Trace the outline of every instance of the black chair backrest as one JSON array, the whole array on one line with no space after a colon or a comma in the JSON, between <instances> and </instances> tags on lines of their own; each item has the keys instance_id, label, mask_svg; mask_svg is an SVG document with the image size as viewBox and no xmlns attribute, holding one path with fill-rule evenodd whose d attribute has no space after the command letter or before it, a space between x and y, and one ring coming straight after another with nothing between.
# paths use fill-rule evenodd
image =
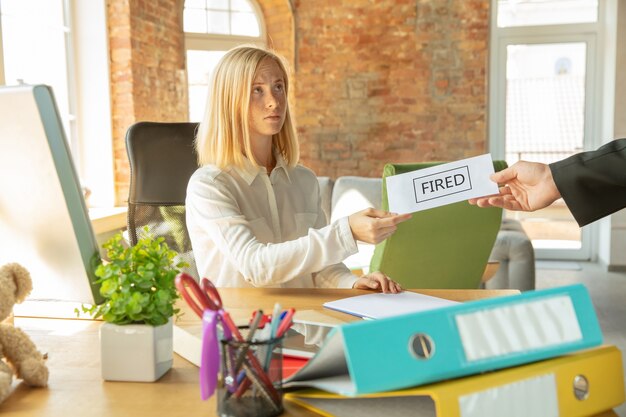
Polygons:
<instances>
[{"instance_id":1,"label":"black chair backrest","mask_svg":"<svg viewBox=\"0 0 626 417\"><path fill-rule=\"evenodd\" d=\"M194 171L198 168L197 157L193 144L198 123L177 123L139 122L129 128L126 135L126 144L130 167L130 186L128 202L128 232L131 245L135 245L146 233L145 228L149 234L164 238L169 247L179 253L181 259L190 265L185 271L198 278L185 220L185 200L187 184Z\"/></svg>"}]
</instances>

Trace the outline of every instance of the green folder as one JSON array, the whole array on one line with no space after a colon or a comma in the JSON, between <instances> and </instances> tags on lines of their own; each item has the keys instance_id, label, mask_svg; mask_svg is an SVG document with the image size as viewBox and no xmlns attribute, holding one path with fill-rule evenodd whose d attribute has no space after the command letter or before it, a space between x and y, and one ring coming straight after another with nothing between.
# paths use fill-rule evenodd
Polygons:
<instances>
[{"instance_id":1,"label":"green folder","mask_svg":"<svg viewBox=\"0 0 626 417\"><path fill-rule=\"evenodd\" d=\"M397 231L390 237L376 246L370 265L370 271L381 271L386 274L406 288L471 289L478 289L502 220L502 210L498 208L479 208L464 201L413 213L411 219L398 225ZM392 176L434 166L443 162L434 163L386 164L383 173L382 210L389 210L385 177ZM494 161L495 172L504 169L507 165L505 161Z\"/></svg>"}]
</instances>

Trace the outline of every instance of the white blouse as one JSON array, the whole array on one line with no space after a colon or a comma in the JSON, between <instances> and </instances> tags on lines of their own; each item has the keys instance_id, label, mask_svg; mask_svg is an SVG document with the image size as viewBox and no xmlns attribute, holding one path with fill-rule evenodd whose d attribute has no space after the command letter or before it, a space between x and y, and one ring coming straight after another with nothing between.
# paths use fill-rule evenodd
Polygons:
<instances>
[{"instance_id":1,"label":"white blouse","mask_svg":"<svg viewBox=\"0 0 626 417\"><path fill-rule=\"evenodd\" d=\"M268 177L265 167L256 168L248 159L245 169L233 167L223 170L210 165L199 168L192 176L187 187L186 208L186 220L197 267L200 277L209 277L217 287L317 287L351 288L357 279L341 261L358 251L346 216L328 226L320 204L319 185L314 172L302 166L288 167L278 154L277 165Z\"/></svg>"}]
</instances>

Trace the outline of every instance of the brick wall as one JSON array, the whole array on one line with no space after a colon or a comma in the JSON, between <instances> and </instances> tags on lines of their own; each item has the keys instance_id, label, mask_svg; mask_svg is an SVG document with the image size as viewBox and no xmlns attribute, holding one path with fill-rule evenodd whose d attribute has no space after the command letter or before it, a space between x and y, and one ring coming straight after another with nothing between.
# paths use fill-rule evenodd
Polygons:
<instances>
[{"instance_id":1,"label":"brick wall","mask_svg":"<svg viewBox=\"0 0 626 417\"><path fill-rule=\"evenodd\" d=\"M384 162L450 160L486 153L486 108L487 96L486 83L489 0L257 0L264 15L269 44L290 61L294 86L291 99L300 137L302 162L321 176L357 175L380 176ZM128 189L128 168L124 139L125 132L129 125L140 120L186 120L188 112L186 91L184 41L182 30L182 0L108 0L110 42L116 184L118 203L126 202Z\"/></svg>"},{"instance_id":2,"label":"brick wall","mask_svg":"<svg viewBox=\"0 0 626 417\"><path fill-rule=\"evenodd\" d=\"M301 140L302 162L321 175L337 176L349 174L354 175L380 176L384 162L451 160L486 153L486 81L489 2L473 0L353 0L349 2L295 0L296 26L297 107L295 113Z\"/></svg>"},{"instance_id":3,"label":"brick wall","mask_svg":"<svg viewBox=\"0 0 626 417\"><path fill-rule=\"evenodd\" d=\"M188 118L188 106L185 64L184 38L182 28L182 0L108 0L107 4L110 56L112 115L116 192L116 200L118 204L125 204L128 198L129 170L124 138L128 127L138 121L182 121Z\"/></svg>"},{"instance_id":4,"label":"brick wall","mask_svg":"<svg viewBox=\"0 0 626 417\"><path fill-rule=\"evenodd\" d=\"M295 53L294 14L289 0L257 0L262 12L265 23L268 46L286 58L290 66L293 75L295 59Z\"/></svg>"}]
</instances>

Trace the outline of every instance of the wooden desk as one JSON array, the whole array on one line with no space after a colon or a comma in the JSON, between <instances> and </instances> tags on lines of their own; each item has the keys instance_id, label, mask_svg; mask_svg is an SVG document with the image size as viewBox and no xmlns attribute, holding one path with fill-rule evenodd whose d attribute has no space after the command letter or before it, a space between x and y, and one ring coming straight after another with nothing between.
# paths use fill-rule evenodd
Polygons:
<instances>
[{"instance_id":1,"label":"wooden desk","mask_svg":"<svg viewBox=\"0 0 626 417\"><path fill-rule=\"evenodd\" d=\"M197 368L175 354L172 369L156 383L105 382L100 377L100 367L98 330L101 323L97 321L16 317L15 324L29 334L42 352L48 352L50 373L49 387L45 389L35 389L19 384L11 395L0 406L0 415L10 417L51 417L74 416L103 417L157 417L161 416L174 417L214 416L216 411L215 398L203 403L200 399ZM293 306L299 309L321 310L322 302L367 292L351 290L234 289L220 289L226 307L251 310L259 307L270 310L276 300L284 306ZM514 290L425 290L417 292L462 301L518 293ZM315 415L286 401L284 416L309 417ZM329 312L347 320L353 320L350 316L339 313ZM601 417L616 416L612 413Z\"/></svg>"}]
</instances>

